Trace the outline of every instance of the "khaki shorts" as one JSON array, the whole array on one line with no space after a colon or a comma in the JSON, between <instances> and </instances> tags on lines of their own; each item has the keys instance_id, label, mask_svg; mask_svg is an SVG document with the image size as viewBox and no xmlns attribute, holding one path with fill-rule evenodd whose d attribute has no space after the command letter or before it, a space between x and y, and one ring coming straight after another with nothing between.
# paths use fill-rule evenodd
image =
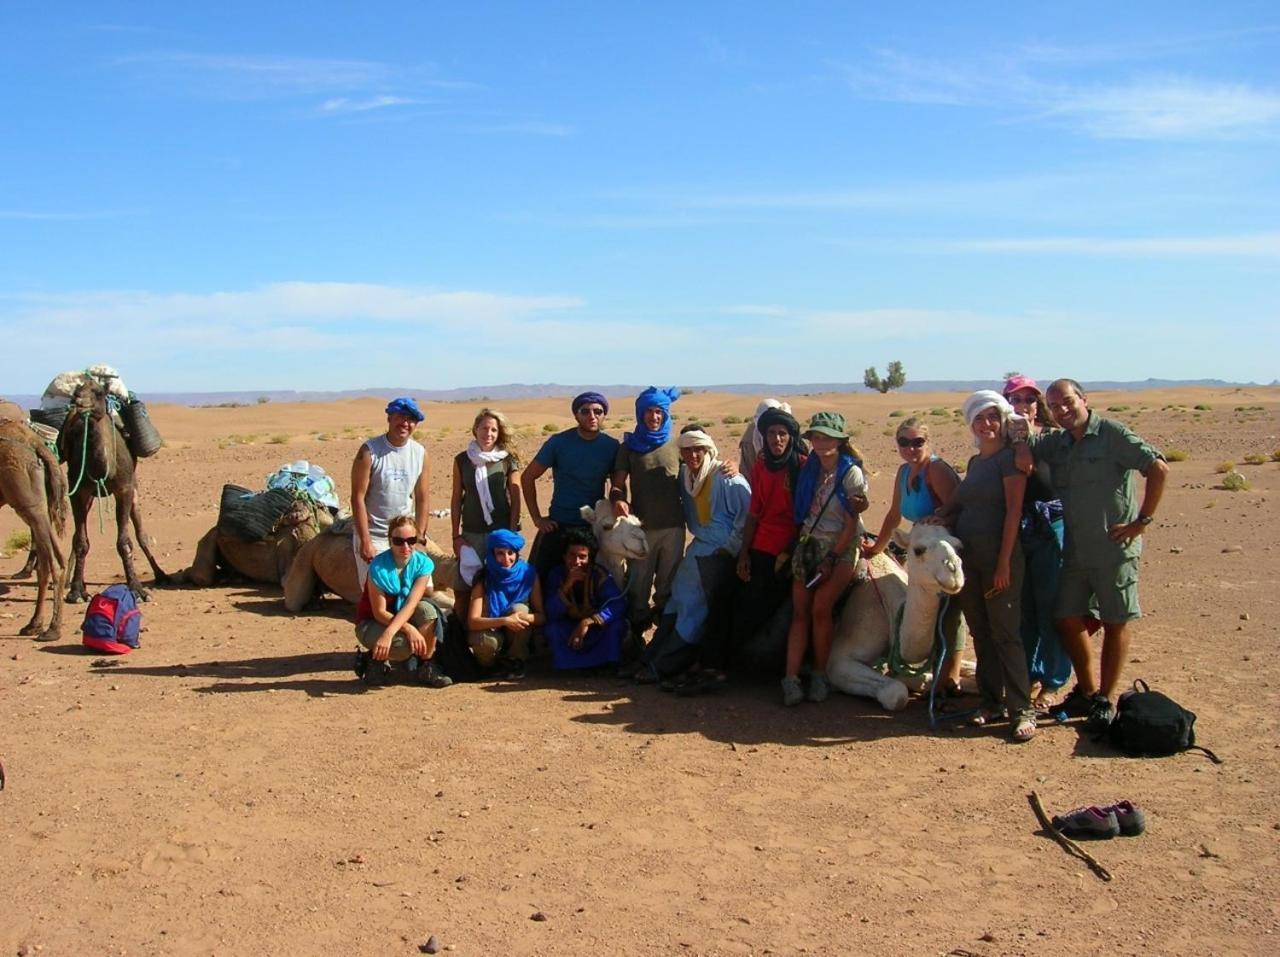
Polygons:
<instances>
[{"instance_id":1,"label":"khaki shorts","mask_svg":"<svg viewBox=\"0 0 1280 957\"><path fill-rule=\"evenodd\" d=\"M371 650L387 627L375 619L370 618L356 624L356 636L359 642L364 648ZM429 628L432 633L423 636L429 638L434 635L435 622L440 614L433 603L422 601L409 621L420 629ZM411 656L412 652L407 636L399 632L393 637L388 657L388 661L397 662L405 660Z\"/></svg>"},{"instance_id":2,"label":"khaki shorts","mask_svg":"<svg viewBox=\"0 0 1280 957\"><path fill-rule=\"evenodd\" d=\"M1055 614L1057 618L1083 617L1096 614L1104 623L1117 624L1139 619L1141 615L1138 596L1139 560L1135 557L1112 565L1088 568L1076 565L1064 565L1061 571ZM1096 597L1096 606L1091 602Z\"/></svg>"}]
</instances>

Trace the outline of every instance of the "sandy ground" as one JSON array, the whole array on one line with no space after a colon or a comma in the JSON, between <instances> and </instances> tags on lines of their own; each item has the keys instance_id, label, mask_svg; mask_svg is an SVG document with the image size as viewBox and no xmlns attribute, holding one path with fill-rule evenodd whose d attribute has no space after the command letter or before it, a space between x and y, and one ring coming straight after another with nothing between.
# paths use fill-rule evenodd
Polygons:
<instances>
[{"instance_id":1,"label":"sandy ground","mask_svg":"<svg viewBox=\"0 0 1280 957\"><path fill-rule=\"evenodd\" d=\"M690 953L695 954L1274 954L1280 929L1277 678L1280 464L1240 465L1250 491L1220 491L1217 463L1280 449L1280 389L1095 394L1091 400L1166 450L1185 450L1148 540L1141 585L1144 610L1128 670L1199 713L1199 737L1227 761L1220 767L1195 754L1146 761L1116 757L1066 727L1047 727L1025 748L989 731L931 729L920 703L895 716L847 696L784 711L773 683L742 682L717 698L681 699L609 680L535 675L521 683L464 685L437 692L402 685L363 692L351 673L351 611L332 598L307 615L287 615L276 588L157 589L138 653L104 663L78 645L79 608L71 608L62 643L43 647L16 635L30 613L33 585L16 582L0 599L0 749L10 780L0 797L0 954L294 953L413 954L430 936L456 954ZM281 463L304 457L332 471L344 492L360 437L380 431L380 402L364 401L224 409L153 408L168 447L141 465L143 512L164 567L188 565L198 537L214 523L222 483L256 486ZM848 414L872 473L871 526L883 515L896 454L887 435L899 410L929 415L937 449L954 462L968 458L952 395L794 397L798 414L832 406ZM1052 811L1129 797L1147 810L1149 833L1090 846L1115 878L1106 884L1040 833L1026 797L1035 788ZM430 447L434 507L447 506L450 457L463 447L477 403L431 405L419 435ZM675 406L682 420L700 416L726 449L755 400L697 393ZM505 404L531 454L549 427L571 424L565 399ZM91 588L122 578L108 534L92 518ZM630 420L630 397L614 404L615 434ZM0 514L0 542L19 525L8 509ZM22 555L9 553L2 571L16 571ZM447 522L433 519L436 538L447 540Z\"/></svg>"}]
</instances>

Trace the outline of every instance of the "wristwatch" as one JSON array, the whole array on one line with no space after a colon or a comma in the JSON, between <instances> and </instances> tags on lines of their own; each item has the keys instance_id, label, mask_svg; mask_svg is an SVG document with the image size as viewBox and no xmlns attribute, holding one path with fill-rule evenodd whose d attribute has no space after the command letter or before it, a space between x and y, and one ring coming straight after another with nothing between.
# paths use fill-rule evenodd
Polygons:
<instances>
[{"instance_id":1,"label":"wristwatch","mask_svg":"<svg viewBox=\"0 0 1280 957\"><path fill-rule=\"evenodd\" d=\"M1150 525L1154 520L1154 516L1149 515L1139 512L1136 519L1138 523L1144 526Z\"/></svg>"}]
</instances>

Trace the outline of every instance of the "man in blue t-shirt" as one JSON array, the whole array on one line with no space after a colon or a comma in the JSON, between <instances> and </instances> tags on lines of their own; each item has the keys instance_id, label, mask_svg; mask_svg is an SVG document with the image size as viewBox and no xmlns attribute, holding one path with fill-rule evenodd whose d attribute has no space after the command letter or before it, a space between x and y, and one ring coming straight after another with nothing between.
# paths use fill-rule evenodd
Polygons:
<instances>
[{"instance_id":1,"label":"man in blue t-shirt","mask_svg":"<svg viewBox=\"0 0 1280 957\"><path fill-rule=\"evenodd\" d=\"M574 397L571 407L577 423L576 427L551 436L523 472L520 480L528 512L538 531L532 546L529 560L541 577L563 561L563 535L568 528L586 525L579 512L581 506L593 506L604 496L606 481L611 475L619 446L618 440L604 433L602 427L608 411L608 401L601 393L588 391ZM552 470L553 492L548 514L544 515L538 501L536 482L548 470Z\"/></svg>"}]
</instances>

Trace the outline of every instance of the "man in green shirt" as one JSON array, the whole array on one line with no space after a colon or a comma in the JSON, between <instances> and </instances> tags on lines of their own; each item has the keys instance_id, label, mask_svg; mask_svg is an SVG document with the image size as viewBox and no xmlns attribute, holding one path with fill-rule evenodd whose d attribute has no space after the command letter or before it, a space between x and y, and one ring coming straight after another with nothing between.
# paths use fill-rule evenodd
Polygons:
<instances>
[{"instance_id":1,"label":"man in green shirt","mask_svg":"<svg viewBox=\"0 0 1280 957\"><path fill-rule=\"evenodd\" d=\"M1062 638L1078 677L1074 695L1087 696L1089 703L1087 728L1104 728L1114 715L1114 700L1130 642L1128 623L1141 617L1137 594L1141 536L1153 519L1163 493L1168 467L1159 452L1123 425L1090 411L1086 394L1074 379L1057 379L1046 390L1047 405L1062 431L1044 432L1027 440L1035 462L1048 464L1050 483L1063 502L1065 531L1063 563L1056 613ZM1095 599L1104 631L1100 667L1094 658L1086 627L1091 601ZM1146 480L1141 502L1138 506L1133 472L1141 473ZM1031 466L1025 454L1018 462Z\"/></svg>"}]
</instances>

